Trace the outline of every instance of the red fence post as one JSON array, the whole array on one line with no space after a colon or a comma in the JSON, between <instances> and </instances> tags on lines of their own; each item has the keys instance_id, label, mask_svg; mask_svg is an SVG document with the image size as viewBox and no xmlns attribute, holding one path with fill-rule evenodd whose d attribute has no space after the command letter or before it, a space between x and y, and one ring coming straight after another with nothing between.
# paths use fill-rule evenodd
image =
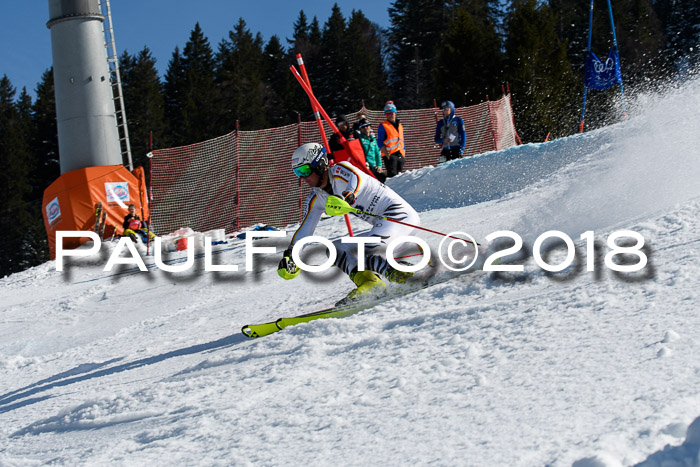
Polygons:
<instances>
[{"instance_id":1,"label":"red fence post","mask_svg":"<svg viewBox=\"0 0 700 467\"><path fill-rule=\"evenodd\" d=\"M149 213L149 225L150 223L150 206L152 199L152 162L153 140L153 133L151 130L149 133L149 164L148 191L148 195Z\"/></svg>"},{"instance_id":2,"label":"red fence post","mask_svg":"<svg viewBox=\"0 0 700 467\"><path fill-rule=\"evenodd\" d=\"M509 97L509 104L511 112L513 128L514 128L516 139L517 144L521 145L523 144L515 126L514 114L512 102L513 100L512 95L509 84L510 83L506 82L506 90Z\"/></svg>"},{"instance_id":3,"label":"red fence post","mask_svg":"<svg viewBox=\"0 0 700 467\"><path fill-rule=\"evenodd\" d=\"M240 148L239 144L240 137L239 124L239 120L236 120L235 125L235 130L236 142L235 146L236 166L236 231L240 231L241 228L240 223L240 211L241 205L240 196L241 198L240 189Z\"/></svg>"},{"instance_id":4,"label":"red fence post","mask_svg":"<svg viewBox=\"0 0 700 467\"><path fill-rule=\"evenodd\" d=\"M495 131L493 118L492 107L490 100L487 94L486 99L489 121L489 127L492 138L493 144L493 149L498 151L498 144Z\"/></svg>"}]
</instances>

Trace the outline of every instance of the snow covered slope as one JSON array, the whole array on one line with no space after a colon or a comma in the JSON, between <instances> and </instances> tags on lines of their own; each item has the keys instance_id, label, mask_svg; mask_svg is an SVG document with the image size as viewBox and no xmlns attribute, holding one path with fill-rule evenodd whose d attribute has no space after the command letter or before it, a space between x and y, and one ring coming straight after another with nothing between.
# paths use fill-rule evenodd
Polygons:
<instances>
[{"instance_id":1,"label":"snow covered slope","mask_svg":"<svg viewBox=\"0 0 700 467\"><path fill-rule=\"evenodd\" d=\"M307 275L285 282L274 273L280 255L262 255L246 273L244 244L230 244L213 255L215 264L238 264L240 273L204 272L204 259L197 259L197 269L182 273L140 272L131 265L103 273L110 246L104 245L105 255L76 262L61 274L52 262L0 280L0 465L369 465L590 466L700 464L700 131L700 80L677 91L637 98L628 122L548 143L522 146L404 174L389 183L420 210L423 225L441 231L464 230L479 239L499 230L515 231L525 242L524 272L473 273L341 320L324 320L296 326L259 340L248 340L239 332L242 325L310 311L342 297L352 286L342 274ZM606 238L619 229L641 233L649 263L638 273L615 273L605 266ZM529 254L537 237L552 228L568 234L577 244L576 263L560 273L546 273ZM586 246L579 236L593 230L598 245L594 271L586 271ZM345 235L342 219L323 220L317 232L330 238ZM562 261L565 251L559 248L546 257L552 265ZM283 249L289 240L263 240L260 244ZM421 237L435 245L440 239L423 232Z\"/></svg>"}]
</instances>

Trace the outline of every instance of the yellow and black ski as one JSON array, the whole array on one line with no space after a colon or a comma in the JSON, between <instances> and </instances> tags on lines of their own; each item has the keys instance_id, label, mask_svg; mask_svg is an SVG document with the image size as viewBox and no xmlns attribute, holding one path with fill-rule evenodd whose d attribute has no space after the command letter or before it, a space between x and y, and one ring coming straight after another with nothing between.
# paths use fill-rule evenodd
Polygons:
<instances>
[{"instance_id":1,"label":"yellow and black ski","mask_svg":"<svg viewBox=\"0 0 700 467\"><path fill-rule=\"evenodd\" d=\"M271 322L246 325L242 327L242 333L249 338L262 337L279 331L287 327L319 319L332 318L342 318L373 307L390 300L408 295L434 285L443 283L467 273L473 272L474 268L466 271L454 272L449 272L418 281L412 284L393 285L381 295L363 298L346 304L340 305L293 317L283 317Z\"/></svg>"}]
</instances>

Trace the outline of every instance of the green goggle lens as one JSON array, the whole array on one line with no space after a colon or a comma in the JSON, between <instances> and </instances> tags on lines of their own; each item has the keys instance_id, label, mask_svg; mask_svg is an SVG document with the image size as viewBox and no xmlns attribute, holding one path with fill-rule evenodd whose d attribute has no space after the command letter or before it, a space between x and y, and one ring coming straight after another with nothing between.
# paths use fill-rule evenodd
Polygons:
<instances>
[{"instance_id":1,"label":"green goggle lens","mask_svg":"<svg viewBox=\"0 0 700 467\"><path fill-rule=\"evenodd\" d=\"M295 175L301 178L310 176L312 173L312 169L310 165L308 164L304 164L304 165L297 167L293 169Z\"/></svg>"}]
</instances>

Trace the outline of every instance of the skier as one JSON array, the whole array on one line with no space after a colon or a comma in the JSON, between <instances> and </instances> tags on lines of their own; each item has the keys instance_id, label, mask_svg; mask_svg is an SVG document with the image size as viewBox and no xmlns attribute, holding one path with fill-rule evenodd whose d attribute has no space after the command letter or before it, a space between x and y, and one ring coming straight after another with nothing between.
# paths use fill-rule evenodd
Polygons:
<instances>
[{"instance_id":1,"label":"skier","mask_svg":"<svg viewBox=\"0 0 700 467\"><path fill-rule=\"evenodd\" d=\"M463 118L455 116L455 107L452 101L446 101L441 104L441 108L443 113L443 119L437 122L435 134L435 143L442 146L441 155L445 157L447 161L457 159L463 156L466 143L466 136Z\"/></svg>"},{"instance_id":2,"label":"skier","mask_svg":"<svg viewBox=\"0 0 700 467\"><path fill-rule=\"evenodd\" d=\"M306 200L303 221L293 237L290 245L285 251L278 267L278 274L285 279L294 279L301 272L291 258L292 248L296 242L305 237L312 235L325 209L326 200L331 196L341 197L351 205L362 211L417 225L420 221L417 212L402 198L390 188L364 173L346 161L329 167L326 151L319 143L307 143L296 149L292 156L292 168L295 174L304 180L312 189ZM414 228L364 215L356 215L373 226L371 230L363 235L380 239L380 243L365 244L365 270L358 272L357 246L337 240L333 242L338 254L335 265L348 275L357 287L344 299L337 304L342 304L356 299L372 290L386 286L378 274L393 282L404 283L414 274L393 268L381 254L393 238L414 234Z\"/></svg>"}]
</instances>

